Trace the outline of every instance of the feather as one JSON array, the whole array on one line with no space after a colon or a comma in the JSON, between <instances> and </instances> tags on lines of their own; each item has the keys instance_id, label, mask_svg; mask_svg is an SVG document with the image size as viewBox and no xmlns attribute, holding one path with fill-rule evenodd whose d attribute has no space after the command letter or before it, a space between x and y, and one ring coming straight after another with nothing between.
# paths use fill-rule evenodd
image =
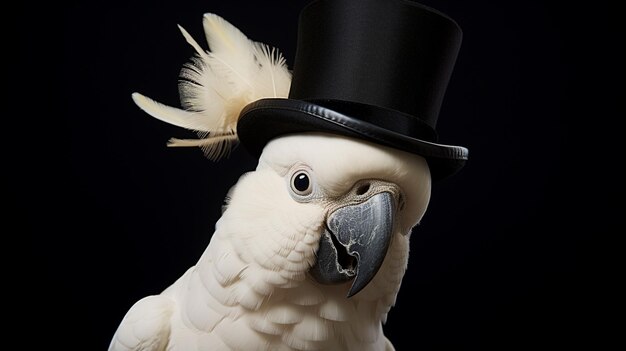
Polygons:
<instances>
[{"instance_id":1,"label":"feather","mask_svg":"<svg viewBox=\"0 0 626 351\"><path fill-rule=\"evenodd\" d=\"M314 341L306 340L302 340L292 333L286 333L281 336L282 341L286 344L286 346L290 347L289 350L300 350L304 351L315 350L319 350L323 349L319 343Z\"/></svg>"},{"instance_id":2,"label":"feather","mask_svg":"<svg viewBox=\"0 0 626 351\"><path fill-rule=\"evenodd\" d=\"M174 310L174 301L168 297L160 296L147 296L133 305L124 318L115 334L108 349L114 351L153 350L164 349L169 338L170 332L169 320Z\"/></svg>"},{"instance_id":3,"label":"feather","mask_svg":"<svg viewBox=\"0 0 626 351\"><path fill-rule=\"evenodd\" d=\"M307 314L300 323L297 323L294 327L291 334L301 340L314 341L323 341L328 339L332 334L332 328L329 323L325 320L313 315Z\"/></svg>"},{"instance_id":4,"label":"feather","mask_svg":"<svg viewBox=\"0 0 626 351\"><path fill-rule=\"evenodd\" d=\"M216 309L212 307L215 305L215 300L208 297L200 279L197 273L190 276L189 285L187 289L189 293L188 298L183 301L183 303L186 319L198 330L209 332L213 330L217 324L221 322L225 317L223 311L223 307Z\"/></svg>"},{"instance_id":5,"label":"feather","mask_svg":"<svg viewBox=\"0 0 626 351\"><path fill-rule=\"evenodd\" d=\"M283 333L285 329L282 325L274 323L265 318L262 315L256 314L251 316L249 319L249 324L252 329L262 333L273 335L279 335Z\"/></svg>"},{"instance_id":6,"label":"feather","mask_svg":"<svg viewBox=\"0 0 626 351\"><path fill-rule=\"evenodd\" d=\"M255 48L255 54L260 66L260 76L258 80L260 86L258 88L261 93L261 95L271 97L288 97L291 80L291 75L287 68L286 62L284 58L276 49L261 43L256 43Z\"/></svg>"},{"instance_id":7,"label":"feather","mask_svg":"<svg viewBox=\"0 0 626 351\"><path fill-rule=\"evenodd\" d=\"M230 285L238 280L241 273L246 269L246 265L232 251L231 247L225 247L223 253L222 251L211 266L215 277L222 286L226 286Z\"/></svg>"},{"instance_id":8,"label":"feather","mask_svg":"<svg viewBox=\"0 0 626 351\"><path fill-rule=\"evenodd\" d=\"M203 21L203 25L208 44L210 48L209 58L208 62L220 78L227 80L233 87L236 93L240 93L246 90L251 91L254 89L253 79L258 71L258 65L255 61L254 53L255 49L254 43L247 38L241 31L217 15L209 13L204 15Z\"/></svg>"},{"instance_id":9,"label":"feather","mask_svg":"<svg viewBox=\"0 0 626 351\"><path fill-rule=\"evenodd\" d=\"M178 25L178 27L188 44L189 44L196 50L197 54L203 57L207 57L207 54L193 38L182 26Z\"/></svg>"},{"instance_id":10,"label":"feather","mask_svg":"<svg viewBox=\"0 0 626 351\"><path fill-rule=\"evenodd\" d=\"M224 343L228 346L230 350L270 350L272 349L268 339L263 337L263 335L248 327L246 319L242 318L237 319L225 318L216 328L216 333Z\"/></svg>"},{"instance_id":11,"label":"feather","mask_svg":"<svg viewBox=\"0 0 626 351\"><path fill-rule=\"evenodd\" d=\"M292 80L284 58L277 49L248 39L241 31L219 16L210 13L203 16L203 27L210 51L205 51L182 26L178 26L187 43L195 49L195 55L182 68L180 74L179 91L182 109L176 108L161 104L138 93L132 95L134 101L143 110L152 116L167 123L199 132L199 139L170 139L168 146L175 147L201 147L207 158L215 161L229 154L238 141L236 127L241 110L250 103L263 98L274 97L287 97Z\"/></svg>"},{"instance_id":12,"label":"feather","mask_svg":"<svg viewBox=\"0 0 626 351\"><path fill-rule=\"evenodd\" d=\"M352 318L354 319L355 311L354 306L352 302L347 303L339 300L335 298L331 298L326 300L319 308L319 316L325 319L335 321L347 321Z\"/></svg>"},{"instance_id":13,"label":"feather","mask_svg":"<svg viewBox=\"0 0 626 351\"><path fill-rule=\"evenodd\" d=\"M293 324L301 322L304 317L300 306L280 302L272 306L267 312L266 318L270 321L277 324Z\"/></svg>"},{"instance_id":14,"label":"feather","mask_svg":"<svg viewBox=\"0 0 626 351\"><path fill-rule=\"evenodd\" d=\"M137 106L139 107L147 113L152 116L167 123L177 126L198 131L208 131L203 128L206 124L201 120L202 116L196 113L191 112L178 109L168 106L159 103L138 93L133 93L132 97Z\"/></svg>"},{"instance_id":15,"label":"feather","mask_svg":"<svg viewBox=\"0 0 626 351\"><path fill-rule=\"evenodd\" d=\"M168 147L189 147L196 146L201 147L207 158L213 161L218 161L221 157L229 155L231 143L237 141L237 136L234 134L222 135L216 135L208 138L196 139L181 139L171 138L168 143Z\"/></svg>"},{"instance_id":16,"label":"feather","mask_svg":"<svg viewBox=\"0 0 626 351\"><path fill-rule=\"evenodd\" d=\"M286 297L287 301L297 305L304 306L310 306L317 305L323 302L325 299L324 293L318 288L314 285L310 284L302 284L290 290Z\"/></svg>"}]
</instances>

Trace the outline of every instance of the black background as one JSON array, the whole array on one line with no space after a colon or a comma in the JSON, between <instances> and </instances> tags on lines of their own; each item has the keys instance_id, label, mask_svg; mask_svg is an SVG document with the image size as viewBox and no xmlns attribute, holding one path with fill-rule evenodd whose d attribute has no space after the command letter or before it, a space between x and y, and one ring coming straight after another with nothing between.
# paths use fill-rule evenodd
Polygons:
<instances>
[{"instance_id":1,"label":"black background","mask_svg":"<svg viewBox=\"0 0 626 351\"><path fill-rule=\"evenodd\" d=\"M471 160L459 175L434 185L431 204L421 226L413 233L409 269L384 331L399 350L537 349L582 346L596 347L616 330L607 321L615 308L607 300L611 292L603 280L615 257L600 250L623 230L623 130L616 121L623 119L623 64L620 57L624 44L611 9L598 2L592 7L525 2L452 1L421 1L454 17L464 30L464 41L439 119L440 142L468 146ZM180 23L202 44L202 13L213 12L225 18L253 39L279 47L291 66L295 54L297 15L307 1L179 1L157 4L145 0L118 5L102 2L74 2L47 12L26 8L28 22L53 23L45 28L29 25L19 30L26 40L22 52L40 71L53 71L52 87L36 92L51 97L64 119L48 117L58 131L42 134L49 141L32 143L39 152L53 156L54 164L41 167L32 153L16 158L22 169L33 169L47 181L12 192L24 217L17 217L23 229L32 229L36 258L42 262L34 273L44 275L44 285L35 280L30 306L46 320L42 329L53 334L43 342L78 349L104 349L129 306L143 296L159 293L196 262L208 243L224 197L241 174L254 168L256 162L240 146L229 159L214 163L205 159L198 149L169 149L164 146L170 137L194 137L192 133L148 117L134 105L129 95L136 90L169 105L178 105L177 75L192 53L175 26ZM21 105L32 110L46 109L31 98ZM72 323L58 323L59 316L69 316ZM22 79L20 83L32 88L32 79ZM34 138L26 132L20 138Z\"/></svg>"}]
</instances>

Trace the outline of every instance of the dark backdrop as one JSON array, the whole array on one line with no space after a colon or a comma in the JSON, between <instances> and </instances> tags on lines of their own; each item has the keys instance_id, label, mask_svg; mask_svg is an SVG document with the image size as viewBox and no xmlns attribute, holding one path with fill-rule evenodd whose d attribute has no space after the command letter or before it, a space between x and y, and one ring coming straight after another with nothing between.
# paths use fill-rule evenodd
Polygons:
<instances>
[{"instance_id":1,"label":"dark backdrop","mask_svg":"<svg viewBox=\"0 0 626 351\"><path fill-rule=\"evenodd\" d=\"M456 19L464 30L463 44L439 119L441 142L468 146L471 160L459 175L434 185L431 205L422 223L412 236L410 264L395 306L384 329L398 350L440 350L561 348L599 343L612 331L598 312L611 312L612 306L605 303L608 292L600 277L608 264L596 259L600 248L595 242L621 232L623 181L621 177L623 133L613 122L624 117L616 102L623 97L623 68L618 53L624 47L610 9L599 3L591 8L546 4L542 1L512 2L422 0ZM57 316L70 315L74 323L64 324L51 340L73 338L66 348L104 349L129 306L143 296L159 293L196 262L208 243L224 197L241 174L254 168L256 162L240 146L229 159L214 163L206 160L198 149L171 149L164 147L169 137L193 137L193 133L163 123L138 110L129 95L136 90L167 104L178 105L177 78L180 68L193 53L175 26L181 24L202 43L202 13L217 12L252 38L280 48L291 66L294 58L298 12L307 1L250 2L237 0L182 0L162 3L140 1L119 5L102 2L75 2L56 9L50 28L33 30L32 39L59 33L50 50L30 46L31 59L44 55L56 58L54 88L48 92L59 96L62 133L55 136L67 148L54 155L58 163L42 172L46 176L57 175L58 182L46 187L45 195L22 193L17 204L27 209L25 221L41 235L36 237L46 285L37 285L37 308L53 318L44 329L55 330Z\"/></svg>"}]
</instances>

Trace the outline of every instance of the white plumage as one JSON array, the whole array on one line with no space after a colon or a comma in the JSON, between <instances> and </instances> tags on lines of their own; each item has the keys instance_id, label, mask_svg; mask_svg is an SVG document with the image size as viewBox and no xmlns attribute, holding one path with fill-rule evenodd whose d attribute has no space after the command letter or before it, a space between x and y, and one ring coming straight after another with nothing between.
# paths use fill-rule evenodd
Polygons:
<instances>
[{"instance_id":1,"label":"white plumage","mask_svg":"<svg viewBox=\"0 0 626 351\"><path fill-rule=\"evenodd\" d=\"M228 154L233 144L237 142L236 126L240 111L248 104L261 98L276 97L288 97L291 75L287 68L285 60L276 49L249 39L235 27L215 14L205 14L203 24L210 51L205 51L183 27L179 28L187 42L195 49L196 55L181 69L179 89L183 110L161 104L138 93L133 93L133 99L138 106L152 116L165 122L198 132L200 139L171 139L169 145L174 147L187 146L200 146L210 160L216 160Z\"/></svg>"},{"instance_id":2,"label":"white plumage","mask_svg":"<svg viewBox=\"0 0 626 351\"><path fill-rule=\"evenodd\" d=\"M425 160L418 156L348 138L319 134L307 134L281 137L270 142L264 151L256 170L243 176L233 188L230 201L217 226L209 245L197 264L161 295L139 301L123 321L111 345L111 350L152 350L142 345L168 345L153 350L215 350L222 346L229 350L392 350L382 332L382 323L394 303L408 261L409 231L424 214L430 195L430 176ZM327 202L348 191L361 179L384 179L400 186L406 194L404 210L400 212L390 248L382 266L374 278L361 292L350 298L345 297L351 284L320 285L306 273L314 261L318 242L323 228ZM310 168L319 193L310 203L298 203L290 196L289 179L293 169L305 165ZM135 316L147 309L157 309L147 315L145 327ZM292 253L296 247L301 248L296 260ZM153 322L154 316L160 316L160 322ZM349 172L357 165L358 173Z\"/></svg>"},{"instance_id":3,"label":"white plumage","mask_svg":"<svg viewBox=\"0 0 626 351\"><path fill-rule=\"evenodd\" d=\"M195 266L159 295L144 298L134 305L123 319L110 345L111 351L146 350L161 351L236 350L394 350L383 334L382 325L395 301L408 261L410 231L424 215L430 198L430 173L424 157L346 137L309 133L280 137L271 141L264 149L256 170L241 177L229 194L228 202L207 248ZM215 15L206 15L204 25L212 52L204 52L183 29L184 38L199 52L192 65L187 65L182 75L197 83L181 82L181 94L185 111L165 106L137 94L132 95L136 103L148 113L169 123L195 130L209 132L208 138L188 144L210 145L209 156L223 155L222 140L236 140L236 107L264 96L286 95L288 88L288 73L281 58L261 44L251 43L236 29ZM390 245L381 267L368 285L354 296L347 298L351 281L335 285L321 285L307 272L316 262L316 255L330 209L335 208L363 180L379 180L397 185L404 196L404 207L396 215ZM302 168L308 170L314 192L306 201L296 196L290 181ZM252 66L244 63L252 57L261 62ZM235 56L234 52L246 52L246 57Z\"/></svg>"}]
</instances>

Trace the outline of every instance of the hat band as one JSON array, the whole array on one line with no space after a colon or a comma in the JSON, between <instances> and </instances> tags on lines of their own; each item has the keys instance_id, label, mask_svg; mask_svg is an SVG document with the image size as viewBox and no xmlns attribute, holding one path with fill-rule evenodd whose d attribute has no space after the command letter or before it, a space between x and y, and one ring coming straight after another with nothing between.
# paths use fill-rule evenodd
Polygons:
<instances>
[{"instance_id":1,"label":"hat band","mask_svg":"<svg viewBox=\"0 0 626 351\"><path fill-rule=\"evenodd\" d=\"M429 125L418 118L399 111L389 109L382 107L355 102L342 100L326 99L302 99L304 100L354 118L400 134L414 138L431 142L437 142L438 136L435 130Z\"/></svg>"}]
</instances>

